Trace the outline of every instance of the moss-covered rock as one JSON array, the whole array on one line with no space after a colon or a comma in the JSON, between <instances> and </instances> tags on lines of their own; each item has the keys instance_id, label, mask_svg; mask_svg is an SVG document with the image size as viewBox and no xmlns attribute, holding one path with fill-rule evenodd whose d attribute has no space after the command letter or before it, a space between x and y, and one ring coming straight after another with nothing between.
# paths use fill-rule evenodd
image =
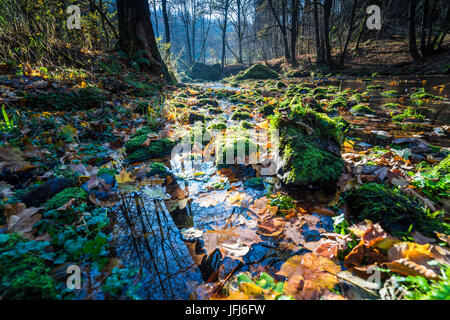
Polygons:
<instances>
[{"instance_id":1,"label":"moss-covered rock","mask_svg":"<svg viewBox=\"0 0 450 320\"><path fill-rule=\"evenodd\" d=\"M448 225L446 225L439 220L427 214L420 204L408 196L397 190L388 188L384 185L375 183L368 183L358 188L353 190L345 195L345 199L351 211L351 215L353 222L359 222L368 219L375 223L380 223L384 230L396 236L403 235L409 230L411 225L413 227L411 231L416 230L428 236L433 236L434 231L449 233Z\"/></svg>"},{"instance_id":2,"label":"moss-covered rock","mask_svg":"<svg viewBox=\"0 0 450 320\"><path fill-rule=\"evenodd\" d=\"M276 106L274 105L264 105L259 108L259 112L263 114L265 116L273 115Z\"/></svg>"},{"instance_id":3,"label":"moss-covered rock","mask_svg":"<svg viewBox=\"0 0 450 320\"><path fill-rule=\"evenodd\" d=\"M59 208L67 203L72 199L76 199L78 201L87 201L88 197L87 193L81 188L75 187L70 187L72 188L67 188L65 189L61 192L57 194L45 203L45 210L50 210Z\"/></svg>"},{"instance_id":4,"label":"moss-covered rock","mask_svg":"<svg viewBox=\"0 0 450 320\"><path fill-rule=\"evenodd\" d=\"M189 114L188 121L191 124L193 124L197 122L205 122L206 117L201 113L199 112L192 112Z\"/></svg>"},{"instance_id":5,"label":"moss-covered rock","mask_svg":"<svg viewBox=\"0 0 450 320\"><path fill-rule=\"evenodd\" d=\"M232 127L227 130L226 134L219 136L215 143L216 153L216 164L218 167L222 167L230 165L237 163L242 164L244 163L245 157L257 152L258 148L257 144L253 140L250 132L242 128L236 127Z\"/></svg>"},{"instance_id":6,"label":"moss-covered rock","mask_svg":"<svg viewBox=\"0 0 450 320\"><path fill-rule=\"evenodd\" d=\"M361 104L358 104L351 108L351 112L355 114L369 114L371 115L376 113L369 107L369 106Z\"/></svg>"},{"instance_id":7,"label":"moss-covered rock","mask_svg":"<svg viewBox=\"0 0 450 320\"><path fill-rule=\"evenodd\" d=\"M160 139L151 141L148 147L142 145L141 148L129 153L128 152L127 161L132 162L144 161L150 159L161 157L170 154L173 148L176 144L175 141L169 138L164 138Z\"/></svg>"},{"instance_id":8,"label":"moss-covered rock","mask_svg":"<svg viewBox=\"0 0 450 320\"><path fill-rule=\"evenodd\" d=\"M190 78L198 80L216 80L220 79L221 75L220 64L219 66L215 65L211 66L201 63L196 63L188 70L187 74Z\"/></svg>"},{"instance_id":9,"label":"moss-covered rock","mask_svg":"<svg viewBox=\"0 0 450 320\"><path fill-rule=\"evenodd\" d=\"M144 161L146 160L164 156L169 154L175 145L175 141L169 138L164 138L156 140L151 140L148 146L142 145L148 140L148 134L152 134L154 133L150 128L144 127L131 136L131 139L125 143L125 145L127 156L127 161L131 162Z\"/></svg>"},{"instance_id":10,"label":"moss-covered rock","mask_svg":"<svg viewBox=\"0 0 450 320\"><path fill-rule=\"evenodd\" d=\"M219 107L219 104L217 100L211 99L200 99L197 103L198 106L203 107L201 106L206 106L208 105L216 108Z\"/></svg>"},{"instance_id":11,"label":"moss-covered rock","mask_svg":"<svg viewBox=\"0 0 450 320\"><path fill-rule=\"evenodd\" d=\"M227 127L226 123L224 122L216 121L218 122L213 122L206 128L209 130L221 131L226 129Z\"/></svg>"},{"instance_id":12,"label":"moss-covered rock","mask_svg":"<svg viewBox=\"0 0 450 320\"><path fill-rule=\"evenodd\" d=\"M333 109L342 108L346 108L348 107L348 103L347 99L341 96L339 96L334 99L334 100L329 103L329 107Z\"/></svg>"},{"instance_id":13,"label":"moss-covered rock","mask_svg":"<svg viewBox=\"0 0 450 320\"><path fill-rule=\"evenodd\" d=\"M292 107L289 115L276 113L272 118L270 124L271 130L278 130L280 141L280 152L282 159L282 166L278 173L283 183L288 185L305 187L310 186L319 187L332 190L339 179L342 173L344 166L343 161L340 156L340 145L342 141L342 129L347 125L339 118L330 119L326 114L317 112L299 104Z\"/></svg>"},{"instance_id":14,"label":"moss-covered rock","mask_svg":"<svg viewBox=\"0 0 450 320\"><path fill-rule=\"evenodd\" d=\"M397 90L388 90L390 91L385 91L379 94L382 96L386 97L390 97L394 98L399 97L399 94Z\"/></svg>"},{"instance_id":15,"label":"moss-covered rock","mask_svg":"<svg viewBox=\"0 0 450 320\"><path fill-rule=\"evenodd\" d=\"M248 69L238 74L236 77L237 80L256 79L261 80L278 78L278 73L275 71L264 65L260 64L256 64L254 65Z\"/></svg>"},{"instance_id":16,"label":"moss-covered rock","mask_svg":"<svg viewBox=\"0 0 450 320\"><path fill-rule=\"evenodd\" d=\"M234 120L243 120L251 118L251 114L249 112L245 111L237 111L232 115L231 119Z\"/></svg>"}]
</instances>

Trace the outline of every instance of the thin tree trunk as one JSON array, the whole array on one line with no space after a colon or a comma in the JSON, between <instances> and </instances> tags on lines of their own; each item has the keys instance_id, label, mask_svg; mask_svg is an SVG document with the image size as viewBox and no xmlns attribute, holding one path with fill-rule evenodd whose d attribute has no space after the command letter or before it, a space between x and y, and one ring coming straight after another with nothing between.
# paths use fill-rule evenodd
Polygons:
<instances>
[{"instance_id":1,"label":"thin tree trunk","mask_svg":"<svg viewBox=\"0 0 450 320\"><path fill-rule=\"evenodd\" d=\"M155 18L155 32L156 32L155 36L158 37L159 37L159 27L157 14L156 1L157 0L153 0L152 3L154 16Z\"/></svg>"},{"instance_id":2,"label":"thin tree trunk","mask_svg":"<svg viewBox=\"0 0 450 320\"><path fill-rule=\"evenodd\" d=\"M315 31L316 51L316 63L318 64L322 64L325 62L325 58L323 48L321 44L320 29L319 21L318 6L317 2L314 2L314 19Z\"/></svg>"},{"instance_id":3,"label":"thin tree trunk","mask_svg":"<svg viewBox=\"0 0 450 320\"><path fill-rule=\"evenodd\" d=\"M410 53L414 61L418 61L421 58L418 52L416 40L416 20L415 22L416 8L417 4L416 0L409 0L409 43Z\"/></svg>"},{"instance_id":4,"label":"thin tree trunk","mask_svg":"<svg viewBox=\"0 0 450 320\"><path fill-rule=\"evenodd\" d=\"M299 6L300 6L299 0L291 0L291 52L292 66L295 67L297 66L296 51L299 27L298 22L299 10L300 10Z\"/></svg>"},{"instance_id":5,"label":"thin tree trunk","mask_svg":"<svg viewBox=\"0 0 450 320\"><path fill-rule=\"evenodd\" d=\"M170 30L169 19L167 9L167 0L161 0L161 2L163 17L165 33L164 32L165 36L164 40L166 44L168 44L166 51L166 55L170 60L170 51L171 37Z\"/></svg>"},{"instance_id":6,"label":"thin tree trunk","mask_svg":"<svg viewBox=\"0 0 450 320\"><path fill-rule=\"evenodd\" d=\"M356 13L356 9L358 0L353 0L353 3L351 15L349 28L349 32L345 43L343 51L340 58L340 64L343 66L346 53L351 37L353 33L355 13Z\"/></svg>"},{"instance_id":7,"label":"thin tree trunk","mask_svg":"<svg viewBox=\"0 0 450 320\"><path fill-rule=\"evenodd\" d=\"M428 54L427 50L428 51L426 43L426 36L427 20L428 10L429 0L425 0L424 3L423 7L422 20L421 28L420 45L420 49L423 57L427 56Z\"/></svg>"},{"instance_id":8,"label":"thin tree trunk","mask_svg":"<svg viewBox=\"0 0 450 320\"><path fill-rule=\"evenodd\" d=\"M325 62L328 66L332 66L333 62L332 60L331 49L330 39L329 32L329 27L330 23L329 22L331 11L331 9L333 1L331 0L325 0L324 7L324 12L323 23L324 33L323 33L325 52Z\"/></svg>"},{"instance_id":9,"label":"thin tree trunk","mask_svg":"<svg viewBox=\"0 0 450 320\"><path fill-rule=\"evenodd\" d=\"M277 11L274 6L273 0L268 0L269 6L273 15L274 16L282 34L282 38L284 47L284 51L286 60L290 61L291 57L289 48L289 44L286 27L286 0L281 0L282 6L282 17L283 21L281 21Z\"/></svg>"}]
</instances>

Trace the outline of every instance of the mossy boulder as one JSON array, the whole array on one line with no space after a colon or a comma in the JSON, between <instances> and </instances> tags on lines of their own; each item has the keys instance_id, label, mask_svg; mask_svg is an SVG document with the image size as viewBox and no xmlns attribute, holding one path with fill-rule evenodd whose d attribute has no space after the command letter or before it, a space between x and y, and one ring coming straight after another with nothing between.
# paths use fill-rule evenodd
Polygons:
<instances>
[{"instance_id":1,"label":"mossy boulder","mask_svg":"<svg viewBox=\"0 0 450 320\"><path fill-rule=\"evenodd\" d=\"M144 161L146 160L164 156L170 154L172 149L176 145L175 141L169 138L164 138L155 140L151 140L148 146L142 145L147 141L149 133L153 133L150 128L144 127L131 136L131 139L125 143L125 145L127 156L127 161L132 162Z\"/></svg>"},{"instance_id":2,"label":"mossy boulder","mask_svg":"<svg viewBox=\"0 0 450 320\"><path fill-rule=\"evenodd\" d=\"M197 80L219 80L221 76L220 64L219 66L217 65L211 66L201 63L196 63L188 70L187 75L191 78Z\"/></svg>"},{"instance_id":3,"label":"mossy boulder","mask_svg":"<svg viewBox=\"0 0 450 320\"><path fill-rule=\"evenodd\" d=\"M279 148L281 159L278 175L281 180L285 185L299 187L306 187L311 186L330 190L334 190L335 186L341 175L344 167L343 161L340 155L340 145L343 139L342 136L343 129L348 125L340 118L336 118L332 119L325 114L316 112L310 108L298 104L291 107L289 114L281 113L277 113L272 118L270 124L271 131L278 130L280 142Z\"/></svg>"},{"instance_id":4,"label":"mossy boulder","mask_svg":"<svg viewBox=\"0 0 450 320\"><path fill-rule=\"evenodd\" d=\"M429 236L434 236L434 231L447 233L450 231L449 227L438 219L427 214L420 203L396 189L391 189L382 184L372 183L367 183L362 186L347 193L344 197L350 209L352 222L356 223L368 219L374 223L378 223L389 233L395 236L399 236L411 231L417 230L422 233Z\"/></svg>"},{"instance_id":5,"label":"mossy boulder","mask_svg":"<svg viewBox=\"0 0 450 320\"><path fill-rule=\"evenodd\" d=\"M259 112L263 114L265 116L273 115L276 106L274 105L264 105L259 108Z\"/></svg>"},{"instance_id":6,"label":"mossy boulder","mask_svg":"<svg viewBox=\"0 0 450 320\"><path fill-rule=\"evenodd\" d=\"M87 193L81 188L75 187L70 187L72 188L67 188L57 194L45 203L45 210L50 210L59 208L67 203L72 199L76 199L78 201L87 201L88 197Z\"/></svg>"},{"instance_id":7,"label":"mossy boulder","mask_svg":"<svg viewBox=\"0 0 450 320\"><path fill-rule=\"evenodd\" d=\"M227 130L226 134L219 136L215 143L216 165L219 167L223 167L234 164L244 164L245 160L245 157L257 152L258 148L257 144L253 140L250 131L239 127L232 127Z\"/></svg>"},{"instance_id":8,"label":"mossy boulder","mask_svg":"<svg viewBox=\"0 0 450 320\"><path fill-rule=\"evenodd\" d=\"M189 114L188 121L191 124L197 123L195 122L205 122L205 117L202 113L198 112L192 112Z\"/></svg>"},{"instance_id":9,"label":"mossy boulder","mask_svg":"<svg viewBox=\"0 0 450 320\"><path fill-rule=\"evenodd\" d=\"M209 105L209 106L216 107L216 108L219 107L219 104L217 100L211 99L200 99L197 103L197 105L201 107Z\"/></svg>"},{"instance_id":10,"label":"mossy boulder","mask_svg":"<svg viewBox=\"0 0 450 320\"><path fill-rule=\"evenodd\" d=\"M390 91L385 91L379 94L382 96L387 97L389 97L395 98L399 97L399 92L395 90L388 90Z\"/></svg>"},{"instance_id":11,"label":"mossy boulder","mask_svg":"<svg viewBox=\"0 0 450 320\"><path fill-rule=\"evenodd\" d=\"M227 127L226 123L224 122L216 121L218 122L213 122L206 128L209 130L221 131L226 129Z\"/></svg>"},{"instance_id":12,"label":"mossy boulder","mask_svg":"<svg viewBox=\"0 0 450 320\"><path fill-rule=\"evenodd\" d=\"M54 178L47 181L41 184L40 185L24 194L21 198L22 202L28 207L39 207L43 203L63 190L68 187L73 186L73 181L64 177L57 177L59 178Z\"/></svg>"},{"instance_id":13,"label":"mossy boulder","mask_svg":"<svg viewBox=\"0 0 450 320\"><path fill-rule=\"evenodd\" d=\"M351 112L355 114L369 114L371 115L376 113L369 107L369 106L361 104L358 104L351 108Z\"/></svg>"},{"instance_id":14,"label":"mossy boulder","mask_svg":"<svg viewBox=\"0 0 450 320\"><path fill-rule=\"evenodd\" d=\"M245 111L236 111L231 117L232 120L243 120L251 118L251 114L249 112Z\"/></svg>"},{"instance_id":15,"label":"mossy boulder","mask_svg":"<svg viewBox=\"0 0 450 320\"><path fill-rule=\"evenodd\" d=\"M264 65L260 64L256 64L244 71L239 73L236 77L237 80L255 79L258 80L275 79L278 78L278 73L275 71Z\"/></svg>"}]
</instances>

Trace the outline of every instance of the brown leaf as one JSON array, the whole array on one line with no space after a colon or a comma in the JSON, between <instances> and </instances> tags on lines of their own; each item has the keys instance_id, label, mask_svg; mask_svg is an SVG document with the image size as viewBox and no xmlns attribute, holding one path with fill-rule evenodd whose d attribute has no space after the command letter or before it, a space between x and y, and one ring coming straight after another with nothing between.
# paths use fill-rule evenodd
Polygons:
<instances>
[{"instance_id":1,"label":"brown leaf","mask_svg":"<svg viewBox=\"0 0 450 320\"><path fill-rule=\"evenodd\" d=\"M330 260L324 257L319 256L312 253L308 253L302 256L296 256L292 257L282 265L281 270L276 274L286 277L285 293L289 294L298 299L317 299L321 296L329 292L338 282L336 275L341 271L340 267Z\"/></svg>"},{"instance_id":2,"label":"brown leaf","mask_svg":"<svg viewBox=\"0 0 450 320\"><path fill-rule=\"evenodd\" d=\"M8 228L8 232L15 232L23 235L28 239L33 239L32 231L34 224L40 220L42 216L41 214L36 214L43 208L36 208L32 207L27 209L24 203L17 203L15 204L5 204L5 214L7 221Z\"/></svg>"}]
</instances>

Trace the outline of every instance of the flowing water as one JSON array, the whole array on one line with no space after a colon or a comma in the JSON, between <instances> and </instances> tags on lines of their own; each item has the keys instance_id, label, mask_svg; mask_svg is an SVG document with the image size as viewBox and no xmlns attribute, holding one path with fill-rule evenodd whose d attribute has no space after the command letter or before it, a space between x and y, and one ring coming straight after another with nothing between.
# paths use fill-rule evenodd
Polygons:
<instances>
[{"instance_id":1,"label":"flowing water","mask_svg":"<svg viewBox=\"0 0 450 320\"><path fill-rule=\"evenodd\" d=\"M180 158L174 159L161 159L171 170L170 177L176 179L170 189L158 184L137 187L133 190L121 191L121 200L114 210L114 241L118 257L128 264L134 263L139 266L143 273L141 294L148 299L188 299L197 286L212 279L224 280L229 273L240 271L256 271L262 267L278 270L283 262L293 255L306 250L281 245L274 237L260 235L261 240L250 246L250 250L240 260L223 257L218 249L207 256L202 248L205 244L200 237L189 238L182 234L183 230L190 229L200 233L227 228L239 228L239 230L256 230L256 225L246 205L238 206L229 205L230 192L238 192L246 197L242 203L263 197L267 190L275 191L281 188L275 177L265 177L264 185L265 190L257 190L244 187L244 180L255 175L255 170L250 166L236 166L232 171L233 179L228 179L218 172L213 162L192 161L192 166L183 165ZM421 112L426 116L426 120L420 132L410 132L397 128L393 129L384 115L354 120L351 136L370 145L387 145L394 137L415 135L423 137L427 141L448 148L449 135L439 136L433 134L434 128L448 125L450 117L449 102L432 102L428 101L421 106ZM424 87L428 93L448 97L450 93L450 80L446 77L398 77L396 78L378 78L369 84L382 84L386 90L396 90L401 93L408 93L413 87ZM291 80L295 83L312 82L322 86L335 85L341 90L354 89L365 91L369 83L355 78L321 79L309 79ZM187 85L188 87L203 92L252 90L248 87L234 88L217 83ZM370 91L370 106L378 107L388 102L398 102L403 103L401 99L386 98L380 95L380 90ZM333 232L331 218L317 214L316 221L324 231ZM219 107L224 110L228 127L237 123L230 118L229 108L232 104L226 100L219 100ZM225 190L211 190L210 186L224 181L228 185ZM330 201L324 194L312 193L313 201ZM313 239L319 235L305 227L302 235ZM256 124L263 119L257 116L248 120ZM134 166L135 170L149 165L152 161ZM387 137L377 135L372 131L387 132ZM213 205L205 206L204 201L209 201ZM127 166L129 173L133 166Z\"/></svg>"}]
</instances>

